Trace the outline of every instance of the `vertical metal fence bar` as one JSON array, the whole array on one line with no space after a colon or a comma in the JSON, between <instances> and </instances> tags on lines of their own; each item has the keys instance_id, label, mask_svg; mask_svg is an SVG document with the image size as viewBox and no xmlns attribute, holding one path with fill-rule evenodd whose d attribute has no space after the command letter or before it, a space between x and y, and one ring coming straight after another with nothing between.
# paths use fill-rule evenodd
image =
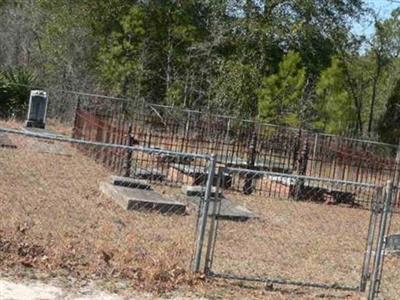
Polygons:
<instances>
[{"instance_id":1,"label":"vertical metal fence bar","mask_svg":"<svg viewBox=\"0 0 400 300\"><path fill-rule=\"evenodd\" d=\"M217 216L220 208L220 204L222 200L223 194L223 189L224 189L223 185L224 167L219 167L217 174L218 178L214 198L214 204L213 204L211 217L212 217L210 225L206 254L204 272L207 275L211 268L213 257L213 250L215 243L217 231Z\"/></svg>"},{"instance_id":2,"label":"vertical metal fence bar","mask_svg":"<svg viewBox=\"0 0 400 300\"><path fill-rule=\"evenodd\" d=\"M318 133L315 133L314 140L313 151L312 162L312 166L310 175L313 176L315 176L314 171L315 173L317 158L317 152L319 139L317 138L319 137Z\"/></svg>"},{"instance_id":3,"label":"vertical metal fence bar","mask_svg":"<svg viewBox=\"0 0 400 300\"><path fill-rule=\"evenodd\" d=\"M133 151L130 149L128 149L126 153L125 161L124 166L124 177L130 177L131 173L132 154ZM128 141L127 145L129 146L133 146L132 128L132 124L130 122L128 129L127 137Z\"/></svg>"},{"instance_id":4,"label":"vertical metal fence bar","mask_svg":"<svg viewBox=\"0 0 400 300\"><path fill-rule=\"evenodd\" d=\"M393 192L393 182L388 180L385 190L385 194L383 210L379 226L379 231L377 244L375 256L375 261L374 266L368 298L368 300L374 300L379 292L379 288L382 272L382 264L384 252L385 244L385 239L386 239L385 235L387 231L388 222L388 217L391 207L391 200Z\"/></svg>"},{"instance_id":5,"label":"vertical metal fence bar","mask_svg":"<svg viewBox=\"0 0 400 300\"><path fill-rule=\"evenodd\" d=\"M81 127L80 129L78 124L80 124L81 123L80 118L80 109L81 111L80 104L80 98L78 97L75 110L74 121L72 136L73 138L77 138L80 137L81 131Z\"/></svg>"},{"instance_id":6,"label":"vertical metal fence bar","mask_svg":"<svg viewBox=\"0 0 400 300\"><path fill-rule=\"evenodd\" d=\"M395 187L397 187L396 191L397 191L393 197L394 197L393 210L396 210L400 208L399 198L400 182L400 141L399 139L399 144L397 150L396 160L395 173L393 181Z\"/></svg>"},{"instance_id":7,"label":"vertical metal fence bar","mask_svg":"<svg viewBox=\"0 0 400 300\"><path fill-rule=\"evenodd\" d=\"M376 189L375 198L371 206L371 212L369 225L367 239L366 247L363 264L361 280L360 285L360 292L365 292L368 280L370 276L370 266L372 254L372 249L374 241L375 234L378 216L381 207L382 195L383 189L380 187Z\"/></svg>"},{"instance_id":8,"label":"vertical metal fence bar","mask_svg":"<svg viewBox=\"0 0 400 300\"><path fill-rule=\"evenodd\" d=\"M248 150L247 160L246 164L248 169L254 169L256 163L257 153L257 148L256 150L257 142L257 136L256 129L254 129L250 140L249 151ZM253 191L253 182L251 174L246 178L245 183L243 189L244 194L248 195L252 193Z\"/></svg>"},{"instance_id":9,"label":"vertical metal fence bar","mask_svg":"<svg viewBox=\"0 0 400 300\"><path fill-rule=\"evenodd\" d=\"M390 232L394 207L393 206L393 201L397 195L397 188L393 186L393 181L391 187L388 191L389 207L387 217L387 222L386 220L387 225L384 232L383 249L383 254L380 265L378 271L379 279L377 282L377 289L376 287L377 294L379 294L382 281L382 279L384 264L386 253L386 248L387 238Z\"/></svg>"},{"instance_id":10,"label":"vertical metal fence bar","mask_svg":"<svg viewBox=\"0 0 400 300\"><path fill-rule=\"evenodd\" d=\"M199 272L200 270L201 258L203 247L207 221L209 205L215 173L216 163L216 156L213 154L210 159L208 171L208 175L204 199L201 203L200 208L200 214L198 222L197 241L196 239L195 253L193 267L193 272Z\"/></svg>"}]
</instances>

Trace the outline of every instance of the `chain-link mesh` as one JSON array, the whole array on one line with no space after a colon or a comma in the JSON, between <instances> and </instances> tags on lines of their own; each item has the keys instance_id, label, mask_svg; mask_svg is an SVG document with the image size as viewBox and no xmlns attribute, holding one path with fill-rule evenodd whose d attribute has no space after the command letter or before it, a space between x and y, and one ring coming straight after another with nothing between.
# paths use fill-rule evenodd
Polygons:
<instances>
[{"instance_id":1,"label":"chain-link mesh","mask_svg":"<svg viewBox=\"0 0 400 300\"><path fill-rule=\"evenodd\" d=\"M134 124L92 115L78 109L81 116L76 119L72 139L64 129L57 135L45 130L26 131L2 129L0 155L1 190L0 257L8 270L20 265L56 273L67 271L79 277L91 274L101 278L125 278L166 288L190 278L188 271L190 261L194 270L199 270L202 255L206 257L206 274L225 278L326 288L337 288L351 290L364 289L373 272L383 207L381 187L376 185L275 172L237 168L238 161L222 162L219 157L179 152L180 146L172 150L164 149L163 139L171 137L165 132L156 133L152 128L146 128L148 143L137 141ZM389 251L385 257L377 293L389 298L397 295L397 255ZM304 163L304 152L297 150L296 173L307 174L308 165ZM394 213L385 237L397 232L398 214ZM207 218L210 226L208 248L203 248ZM391 212L396 212L400 201L397 193L391 202ZM255 156L246 157L244 165L257 167ZM177 187L185 187L184 193ZM156 144L163 147L148 147Z\"/></svg>"},{"instance_id":2,"label":"chain-link mesh","mask_svg":"<svg viewBox=\"0 0 400 300\"><path fill-rule=\"evenodd\" d=\"M380 187L371 185L317 178L231 168L220 168L219 173L220 190L214 195L219 195L213 203L217 203L210 213L213 217L211 223L206 268L211 276L242 280L260 281L279 284L291 284L315 287L359 290L369 273L371 247L366 242L372 234L370 228L372 220L371 207L378 199ZM231 215L242 216L235 219Z\"/></svg>"},{"instance_id":3,"label":"chain-link mesh","mask_svg":"<svg viewBox=\"0 0 400 300\"><path fill-rule=\"evenodd\" d=\"M400 298L400 213L389 210L387 214L387 227L383 231L384 237L382 240L381 257L381 261L377 268L376 277L371 279L376 281L374 286L374 290L370 292L370 299L387 299L394 300ZM392 191L392 196L390 200L391 203L398 203L398 198L400 195L398 192L398 188L394 187Z\"/></svg>"},{"instance_id":4,"label":"chain-link mesh","mask_svg":"<svg viewBox=\"0 0 400 300\"><path fill-rule=\"evenodd\" d=\"M35 270L48 271L54 274L67 274L82 278L123 279L139 286L149 285L152 289L167 289L177 284L191 280L190 267L194 254L198 216L198 205L188 202L179 189L173 186L156 184L161 181L121 177L109 177L116 174L114 166L107 161L120 155L127 171L130 163L133 171L138 156L151 158L154 163L141 166L148 171L156 165L163 174L163 182L178 183L172 170L176 161L189 161L201 171L195 179L204 185L207 175L204 169L209 163L209 158L140 147L131 147L74 140L65 136L16 130L3 130L2 135L7 137L8 143L14 147L0 147L0 258L3 272L24 266Z\"/></svg>"}]
</instances>

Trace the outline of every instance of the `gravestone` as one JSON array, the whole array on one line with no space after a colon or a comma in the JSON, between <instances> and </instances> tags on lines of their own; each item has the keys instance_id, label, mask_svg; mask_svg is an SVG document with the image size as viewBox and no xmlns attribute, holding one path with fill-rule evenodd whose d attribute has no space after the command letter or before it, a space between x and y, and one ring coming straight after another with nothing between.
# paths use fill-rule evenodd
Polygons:
<instances>
[{"instance_id":1,"label":"gravestone","mask_svg":"<svg viewBox=\"0 0 400 300\"><path fill-rule=\"evenodd\" d=\"M138 169L137 167L132 176L138 179L148 180L159 181L164 181L166 177L166 176L162 171L155 168L148 168L150 169L145 168L141 168L139 167Z\"/></svg>"},{"instance_id":2,"label":"gravestone","mask_svg":"<svg viewBox=\"0 0 400 300\"><path fill-rule=\"evenodd\" d=\"M45 91L37 90L32 90L30 94L29 102L29 106L27 118L26 123L26 127L45 128L47 108L48 102L47 94Z\"/></svg>"},{"instance_id":3,"label":"gravestone","mask_svg":"<svg viewBox=\"0 0 400 300\"><path fill-rule=\"evenodd\" d=\"M181 191L187 196L204 196L206 191L206 187L204 186L196 186L184 185L186 186L182 186ZM213 197L215 196L217 192L217 188L214 186L212 186L211 189L211 196ZM222 190L218 191L219 196L222 196Z\"/></svg>"},{"instance_id":4,"label":"gravestone","mask_svg":"<svg viewBox=\"0 0 400 300\"><path fill-rule=\"evenodd\" d=\"M120 186L124 187L141 189L148 190L152 190L151 186L148 181L141 179L136 179L127 177L115 176L111 176L110 178L111 184L115 185L116 186Z\"/></svg>"},{"instance_id":5,"label":"gravestone","mask_svg":"<svg viewBox=\"0 0 400 300\"><path fill-rule=\"evenodd\" d=\"M246 208L240 205L234 203L228 199L223 196L217 200L221 201L219 211L216 211L215 217L220 220L241 221L246 221L255 218L257 218L255 214ZM187 197L188 201L197 207L199 206L202 200L202 197L196 196ZM215 197L210 197L210 203L209 207L208 216L212 217L214 212L214 205L216 205Z\"/></svg>"},{"instance_id":6,"label":"gravestone","mask_svg":"<svg viewBox=\"0 0 400 300\"><path fill-rule=\"evenodd\" d=\"M153 211L164 214L186 214L186 205L173 199L165 198L155 191L148 189L134 188L116 185L108 182L100 182L100 190L106 195L111 198L125 210L135 210L147 212Z\"/></svg>"},{"instance_id":7,"label":"gravestone","mask_svg":"<svg viewBox=\"0 0 400 300\"><path fill-rule=\"evenodd\" d=\"M395 252L400 253L400 234L395 234L387 236L386 246L386 250L391 252Z\"/></svg>"}]
</instances>

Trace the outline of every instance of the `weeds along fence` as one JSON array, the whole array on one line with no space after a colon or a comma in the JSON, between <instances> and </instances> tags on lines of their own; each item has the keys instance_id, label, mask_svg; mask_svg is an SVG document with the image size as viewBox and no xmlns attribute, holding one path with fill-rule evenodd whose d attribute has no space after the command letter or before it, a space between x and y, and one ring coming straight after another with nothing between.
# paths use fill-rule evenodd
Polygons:
<instances>
[{"instance_id":1,"label":"weeds along fence","mask_svg":"<svg viewBox=\"0 0 400 300\"><path fill-rule=\"evenodd\" d=\"M75 116L74 137L89 140L123 144L130 144L175 151L216 155L218 164L232 167L327 178L375 184L383 184L400 172L400 148L394 145L335 136L266 124L172 107L159 105L150 105L143 102L128 103L124 102L106 102L101 97L79 97ZM140 158L134 161L140 165ZM399 157L396 162L396 152Z\"/></svg>"},{"instance_id":2,"label":"weeds along fence","mask_svg":"<svg viewBox=\"0 0 400 300\"><path fill-rule=\"evenodd\" d=\"M157 197L164 206L149 203L135 206L135 214L117 206L118 201L112 201L109 196L100 192L102 186L111 184L109 165L120 167L121 161L114 165L109 162L107 155L112 153L111 158L133 155L152 156L155 161L163 161L166 155L171 160L190 160L192 164L201 167L204 178L198 178L201 185L210 186L212 170L216 169L207 156L172 152L138 146L130 147L122 145L77 140L65 136L21 130L0 128L3 140L7 137L7 147L0 147L0 188L2 192L0 198L0 254L3 271L22 265L37 270L48 271L54 274L67 274L82 278L119 279L142 288L168 290L179 284L186 282L190 283L194 278L188 271L197 264L196 259L204 241L198 239L198 230L205 230L198 223L202 219L203 200L197 205L189 205L185 198L178 189L166 186L153 185L137 195L145 199ZM166 207L169 201L181 203L180 209L176 211L175 206ZM164 179L174 184L178 180L173 177Z\"/></svg>"},{"instance_id":3,"label":"weeds along fence","mask_svg":"<svg viewBox=\"0 0 400 300\"><path fill-rule=\"evenodd\" d=\"M371 287L371 277L374 279L382 266L382 261L376 262L380 249L384 249L381 231L381 222L388 222L387 208L392 209L389 205L383 188L376 185L292 175L234 168L223 167L218 170L218 185L211 199L209 214L211 218L208 234L208 246L206 251L205 272L211 277L235 280L266 283L269 288L280 284L354 291L367 291L367 286ZM391 292L398 296L398 288L393 288L400 278L397 265L390 265L382 282L382 286L388 286ZM221 212L234 205L247 215L241 222L235 222L223 217ZM344 205L320 205L314 202L294 201L277 201L277 198L294 200L315 199L329 203L365 204L368 209L350 209ZM268 181L270 197L259 196L256 192L249 195L249 190L258 188L254 181ZM232 192L232 185L228 190L225 183L226 176L236 177L248 182L252 180L252 184L245 185L232 182L238 192ZM280 192L275 194L276 189L285 190L285 194Z\"/></svg>"}]
</instances>

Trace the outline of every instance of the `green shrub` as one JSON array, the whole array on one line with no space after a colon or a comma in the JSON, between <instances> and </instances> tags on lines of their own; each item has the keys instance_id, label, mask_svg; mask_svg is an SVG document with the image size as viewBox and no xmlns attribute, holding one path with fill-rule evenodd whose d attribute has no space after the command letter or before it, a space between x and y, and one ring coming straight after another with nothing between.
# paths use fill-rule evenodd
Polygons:
<instances>
[{"instance_id":1,"label":"green shrub","mask_svg":"<svg viewBox=\"0 0 400 300\"><path fill-rule=\"evenodd\" d=\"M18 67L16 68L11 68L1 71L0 69L0 116L4 118L12 117L23 118L26 111L28 103L30 91L35 83L36 77L33 72L25 68Z\"/></svg>"}]
</instances>

